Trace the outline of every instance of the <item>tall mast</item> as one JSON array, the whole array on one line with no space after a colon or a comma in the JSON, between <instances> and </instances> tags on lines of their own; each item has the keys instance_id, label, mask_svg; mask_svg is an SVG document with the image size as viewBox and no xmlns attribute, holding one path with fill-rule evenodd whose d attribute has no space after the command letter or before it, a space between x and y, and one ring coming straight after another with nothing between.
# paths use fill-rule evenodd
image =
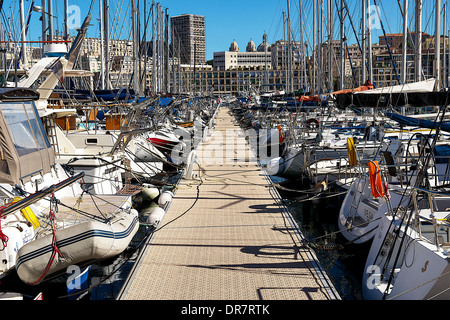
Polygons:
<instances>
[{"instance_id":1,"label":"tall mast","mask_svg":"<svg viewBox=\"0 0 450 320\"><path fill-rule=\"evenodd\" d=\"M286 15L285 11L282 12L283 26L283 44L282 63L282 69L284 70L285 78L285 86L286 86L285 90L288 91L288 70L286 60L287 60L286 37Z\"/></svg>"},{"instance_id":2,"label":"tall mast","mask_svg":"<svg viewBox=\"0 0 450 320\"><path fill-rule=\"evenodd\" d=\"M323 93L323 89L322 85L323 79L323 45L322 47L323 41L323 22L324 18L323 14L324 10L324 0L319 0L320 2L320 7L318 11L319 17L318 23L319 33L319 37L318 44L319 42L318 69L318 92L319 94Z\"/></svg>"},{"instance_id":3,"label":"tall mast","mask_svg":"<svg viewBox=\"0 0 450 320\"><path fill-rule=\"evenodd\" d=\"M372 47L371 28L372 28L371 23L371 19L365 19L368 21L367 26L367 37L368 57L368 63L369 71L368 69L369 75L369 80L373 85L373 74ZM366 0L367 2L367 13L368 17L366 18L369 18L370 11L370 0Z\"/></svg>"},{"instance_id":4,"label":"tall mast","mask_svg":"<svg viewBox=\"0 0 450 320\"><path fill-rule=\"evenodd\" d=\"M446 88L447 87L447 83L446 78L447 80L447 74L446 70L447 66L446 59L446 41L445 37L446 31L446 17L447 1L443 6L444 13L443 14L443 55L442 62L443 60L442 77L442 84L443 88Z\"/></svg>"},{"instance_id":5,"label":"tall mast","mask_svg":"<svg viewBox=\"0 0 450 320\"><path fill-rule=\"evenodd\" d=\"M69 5L68 4L68 0L64 0L64 40L66 40L67 41L69 37L69 33L68 18L69 20L68 13L68 9Z\"/></svg>"},{"instance_id":6,"label":"tall mast","mask_svg":"<svg viewBox=\"0 0 450 320\"><path fill-rule=\"evenodd\" d=\"M361 24L362 40L361 42L362 46L362 55L361 66L361 70L362 84L363 82L364 84L367 79L366 68L366 36L365 38L366 32L366 5L365 0L363 0L362 3L362 26Z\"/></svg>"},{"instance_id":7,"label":"tall mast","mask_svg":"<svg viewBox=\"0 0 450 320\"><path fill-rule=\"evenodd\" d=\"M313 56L312 63L312 94L314 95L316 92L316 56L317 52L316 47L316 18L317 4L317 0L313 0L313 45L312 52Z\"/></svg>"},{"instance_id":8,"label":"tall mast","mask_svg":"<svg viewBox=\"0 0 450 320\"><path fill-rule=\"evenodd\" d=\"M288 80L288 92L292 92L293 91L292 84L292 58L291 37L291 30L290 9L290 0L287 0L287 25L288 45L288 50L287 54L288 62L288 69L289 73Z\"/></svg>"},{"instance_id":9,"label":"tall mast","mask_svg":"<svg viewBox=\"0 0 450 320\"><path fill-rule=\"evenodd\" d=\"M423 0L416 0L415 15L415 81L422 81L422 14Z\"/></svg>"},{"instance_id":10,"label":"tall mast","mask_svg":"<svg viewBox=\"0 0 450 320\"><path fill-rule=\"evenodd\" d=\"M53 5L52 0L48 0L48 16L49 14L48 21L48 28L49 32L47 41L53 41Z\"/></svg>"},{"instance_id":11,"label":"tall mast","mask_svg":"<svg viewBox=\"0 0 450 320\"><path fill-rule=\"evenodd\" d=\"M100 40L100 51L101 55L100 59L101 64L100 69L100 89L103 90L105 89L105 58L104 49L105 51L104 44L104 33L103 26L104 14L103 9L104 9L102 1L100 1L99 4L99 16L100 22L99 20Z\"/></svg>"},{"instance_id":12,"label":"tall mast","mask_svg":"<svg viewBox=\"0 0 450 320\"><path fill-rule=\"evenodd\" d=\"M330 92L333 91L333 80L332 61L332 52L333 48L332 44L333 36L333 0L328 0L328 87Z\"/></svg>"},{"instance_id":13,"label":"tall mast","mask_svg":"<svg viewBox=\"0 0 450 320\"><path fill-rule=\"evenodd\" d=\"M44 0L45 1L41 1L42 10L41 14L42 26L42 41L46 41L47 39L47 18L46 5L46 1Z\"/></svg>"},{"instance_id":14,"label":"tall mast","mask_svg":"<svg viewBox=\"0 0 450 320\"><path fill-rule=\"evenodd\" d=\"M340 90L343 90L345 85L344 83L345 81L345 59L344 54L345 56L344 47L344 39L345 35L344 26L344 0L341 0L340 5L340 57Z\"/></svg>"},{"instance_id":15,"label":"tall mast","mask_svg":"<svg viewBox=\"0 0 450 320\"><path fill-rule=\"evenodd\" d=\"M105 52L104 50L105 56L105 88L107 89L111 89L110 82L110 63L109 42L109 0L103 0L103 4L104 26L103 25L104 36L105 44L104 42Z\"/></svg>"},{"instance_id":16,"label":"tall mast","mask_svg":"<svg viewBox=\"0 0 450 320\"><path fill-rule=\"evenodd\" d=\"M140 87L139 83L138 62L138 46L137 29L136 16L137 18L136 2L135 0L131 0L132 14L131 18L132 20L132 24L133 46L133 81L135 93L137 95L141 95Z\"/></svg>"},{"instance_id":17,"label":"tall mast","mask_svg":"<svg viewBox=\"0 0 450 320\"><path fill-rule=\"evenodd\" d=\"M435 88L437 92L438 90L439 92L441 83L440 84L441 79L440 70L440 25L441 21L440 14L441 2L440 0L436 0L435 13L435 59L434 57L435 63L435 72L436 84Z\"/></svg>"},{"instance_id":18,"label":"tall mast","mask_svg":"<svg viewBox=\"0 0 450 320\"><path fill-rule=\"evenodd\" d=\"M157 90L156 89L157 70L156 69L156 9L155 5L154 0L152 2L152 94L156 94Z\"/></svg>"},{"instance_id":19,"label":"tall mast","mask_svg":"<svg viewBox=\"0 0 450 320\"><path fill-rule=\"evenodd\" d=\"M305 56L305 51L303 33L303 22L302 15L303 9L302 0L299 0L299 14L300 34L300 50L301 54L300 58L301 64L300 63L301 69L300 67L299 73L301 74L300 81L300 85L303 90L306 86L305 87L306 81L306 75L303 73L306 71Z\"/></svg>"},{"instance_id":20,"label":"tall mast","mask_svg":"<svg viewBox=\"0 0 450 320\"><path fill-rule=\"evenodd\" d=\"M20 17L21 29L20 31L22 43L22 62L24 67L27 67L28 63L27 57L26 46L26 35L25 28L26 30L25 24L24 5L23 0L21 0L19 1L20 9Z\"/></svg>"},{"instance_id":21,"label":"tall mast","mask_svg":"<svg viewBox=\"0 0 450 320\"><path fill-rule=\"evenodd\" d=\"M403 3L403 33L402 54L402 84L405 84L407 81L407 60L406 62L407 56L407 35L408 37L407 30L407 26L408 6L408 0L404 0Z\"/></svg>"}]
</instances>

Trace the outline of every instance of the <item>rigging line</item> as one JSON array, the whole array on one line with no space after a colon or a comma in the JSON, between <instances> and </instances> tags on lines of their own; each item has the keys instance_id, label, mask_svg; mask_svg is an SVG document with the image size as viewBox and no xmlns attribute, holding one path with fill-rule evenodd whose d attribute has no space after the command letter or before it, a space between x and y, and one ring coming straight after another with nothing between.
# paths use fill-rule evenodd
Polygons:
<instances>
[{"instance_id":1,"label":"rigging line","mask_svg":"<svg viewBox=\"0 0 450 320\"><path fill-rule=\"evenodd\" d=\"M69 209L84 216L97 221L104 222L104 220L97 216L79 209L75 209L75 208L65 204L59 199L57 199L57 204ZM53 200L45 198L44 199L50 202Z\"/></svg>"},{"instance_id":2,"label":"rigging line","mask_svg":"<svg viewBox=\"0 0 450 320\"><path fill-rule=\"evenodd\" d=\"M408 220L405 226L405 230L404 235L401 239L398 249L397 253L394 260L394 264L396 266L401 253L401 249L405 240L407 231L410 226L411 220L413 216L412 211L409 215ZM419 185L420 181L422 177L425 173L432 156L431 152L426 155L425 161L422 172L418 172L418 177L419 177L416 181L415 186ZM386 298L388 288L389 288L394 276L394 269L391 271L387 286L383 296L383 300L387 299ZM435 134L434 138L432 142L431 149L433 149L437 141L439 135L440 127L438 127ZM439 109L442 110L441 123L443 122L445 115L445 110L447 105L447 102ZM407 214L403 215L401 223L403 224ZM398 239L400 232L397 233L394 243ZM438 119L438 115L435 119L434 126ZM425 153L425 147L420 151ZM448 92L447 94L446 99L448 101ZM393 247L391 251L393 254Z\"/></svg>"},{"instance_id":3,"label":"rigging line","mask_svg":"<svg viewBox=\"0 0 450 320\"><path fill-rule=\"evenodd\" d=\"M450 274L450 271L448 271L427 281L421 283L415 286L396 295L385 300L392 300L399 297L400 296L410 292L419 288L434 281L446 276ZM450 289L450 287L447 287L447 288L438 293L433 296L430 297L426 300L431 300Z\"/></svg>"}]
</instances>

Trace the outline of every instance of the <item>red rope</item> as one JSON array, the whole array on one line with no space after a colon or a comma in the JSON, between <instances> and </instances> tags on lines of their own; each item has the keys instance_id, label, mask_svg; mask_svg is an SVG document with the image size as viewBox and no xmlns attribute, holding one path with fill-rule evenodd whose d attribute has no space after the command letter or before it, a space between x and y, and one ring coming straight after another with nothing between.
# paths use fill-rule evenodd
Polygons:
<instances>
[{"instance_id":1,"label":"red rope","mask_svg":"<svg viewBox=\"0 0 450 320\"><path fill-rule=\"evenodd\" d=\"M0 209L0 239L2 243L3 248L1 249L0 250L1 251L2 251L6 248L7 244L8 240L9 242L9 237L4 234L1 227L1 220L3 217L2 218L1 214L5 208L5 206L1 206Z\"/></svg>"},{"instance_id":2,"label":"red rope","mask_svg":"<svg viewBox=\"0 0 450 320\"><path fill-rule=\"evenodd\" d=\"M6 248L7 244L8 240L9 242L9 237L3 233L2 229L1 228L1 219L2 219L0 216L0 239L2 243L3 248L1 249L0 250L1 251L2 251Z\"/></svg>"},{"instance_id":3,"label":"red rope","mask_svg":"<svg viewBox=\"0 0 450 320\"><path fill-rule=\"evenodd\" d=\"M52 224L53 237L52 238L52 254L43 273L39 278L39 279L34 282L28 284L36 284L40 282L48 273L55 259L57 254L62 257L64 257L63 256L59 249L57 245L56 236L56 226L54 210L50 209L49 218ZM54 194L52 198L53 200L54 198Z\"/></svg>"}]
</instances>

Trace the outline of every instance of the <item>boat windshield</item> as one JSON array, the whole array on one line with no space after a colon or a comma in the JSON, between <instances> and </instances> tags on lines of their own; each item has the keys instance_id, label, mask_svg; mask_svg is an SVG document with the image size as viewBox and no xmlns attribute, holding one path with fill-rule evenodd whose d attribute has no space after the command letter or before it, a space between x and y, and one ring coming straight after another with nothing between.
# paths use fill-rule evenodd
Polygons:
<instances>
[{"instance_id":1,"label":"boat windshield","mask_svg":"<svg viewBox=\"0 0 450 320\"><path fill-rule=\"evenodd\" d=\"M37 112L32 102L20 102L16 103L5 103L1 104L1 108L10 131L14 144L19 156L21 156L44 149L50 148L50 144L44 130L42 123L38 118Z\"/></svg>"}]
</instances>

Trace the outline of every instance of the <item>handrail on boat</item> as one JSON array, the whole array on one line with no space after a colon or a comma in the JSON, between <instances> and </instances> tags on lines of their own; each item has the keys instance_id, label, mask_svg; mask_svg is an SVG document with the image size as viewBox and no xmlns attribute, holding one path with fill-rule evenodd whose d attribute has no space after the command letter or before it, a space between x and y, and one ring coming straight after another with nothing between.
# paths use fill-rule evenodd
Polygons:
<instances>
[{"instance_id":1,"label":"handrail on boat","mask_svg":"<svg viewBox=\"0 0 450 320\"><path fill-rule=\"evenodd\" d=\"M82 171L81 173L62 181L47 188L37 192L11 205L6 207L2 210L0 214L0 218L1 218L18 210L20 210L44 198L49 194L57 191L73 183L84 176L86 174Z\"/></svg>"}]
</instances>

